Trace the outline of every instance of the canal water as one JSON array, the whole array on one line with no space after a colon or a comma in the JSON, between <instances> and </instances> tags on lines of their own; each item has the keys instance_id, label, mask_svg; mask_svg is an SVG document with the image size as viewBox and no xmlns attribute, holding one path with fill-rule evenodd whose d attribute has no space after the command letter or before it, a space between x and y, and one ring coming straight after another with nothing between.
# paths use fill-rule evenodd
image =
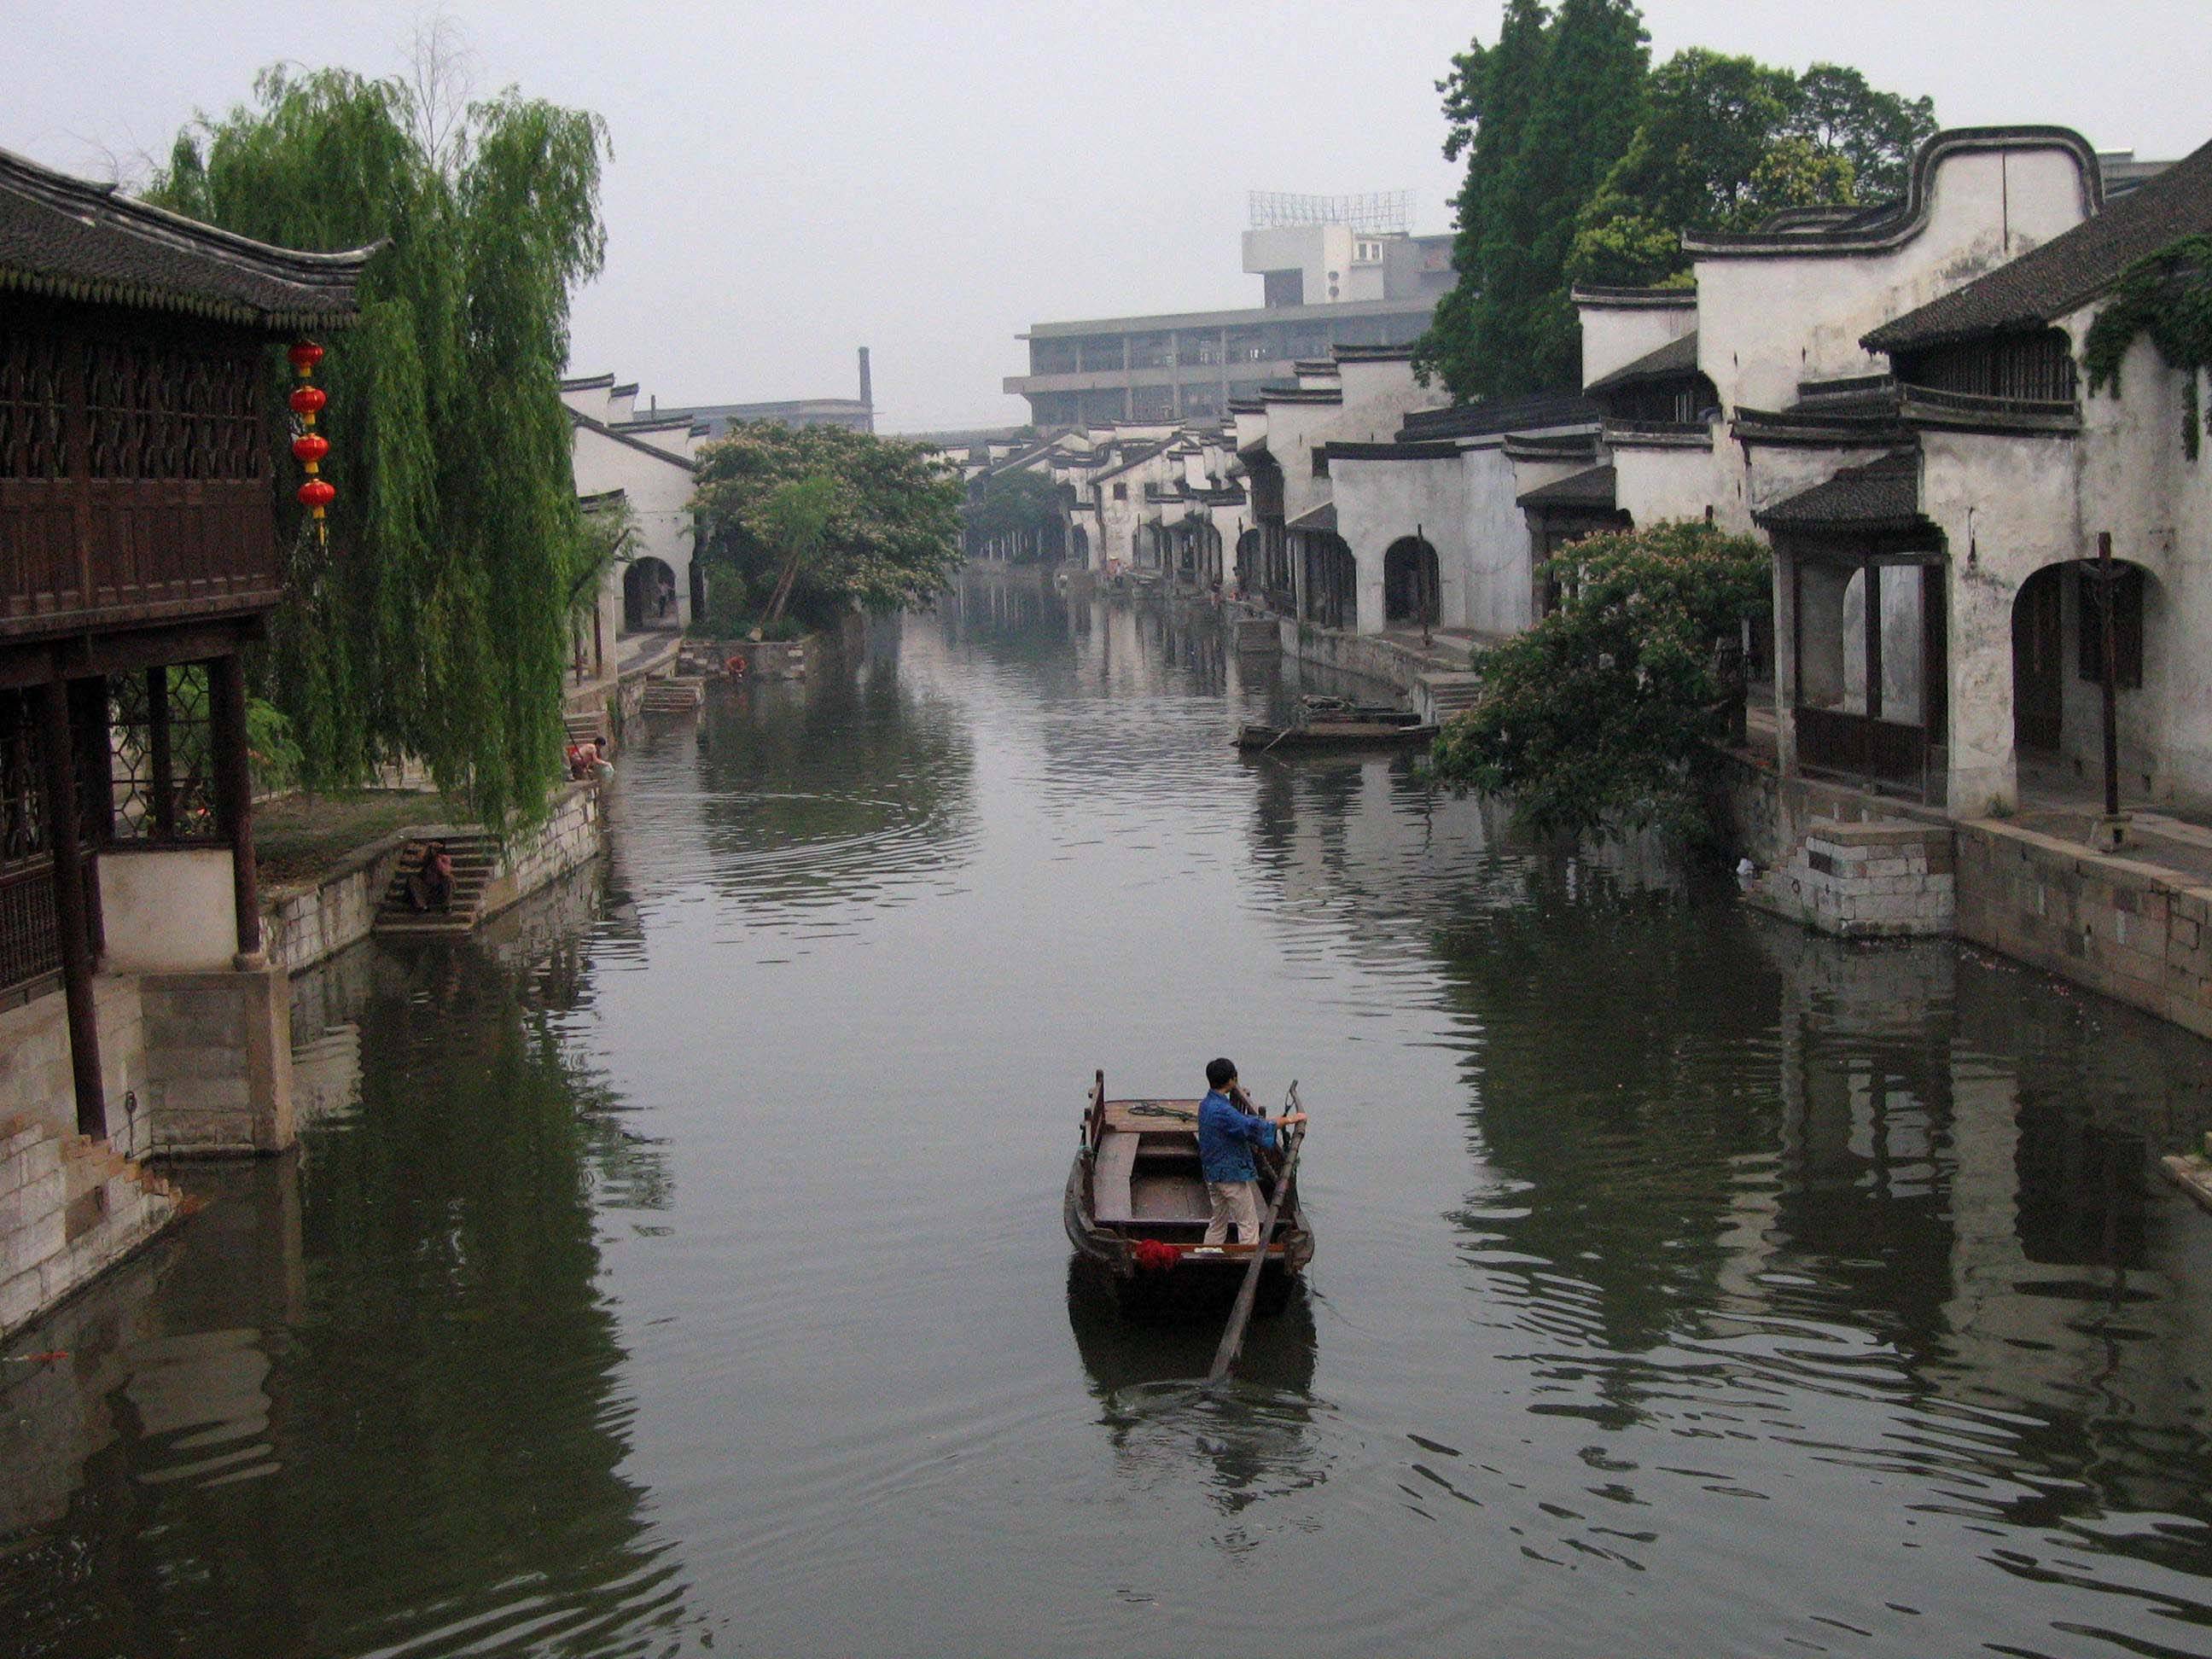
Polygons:
<instances>
[{"instance_id":1,"label":"canal water","mask_svg":"<svg viewBox=\"0 0 2212 1659\"><path fill-rule=\"evenodd\" d=\"M0 1650L25 1656L933 1655L2203 1655L2212 1651L2212 1224L2157 1179L2154 1159L2212 1127L2202 1044L1971 950L1843 947L1744 912L1731 890L1644 851L1579 857L1518 843L1474 805L1427 792L1400 759L1243 760L1225 739L1288 694L1273 662L1240 666L1205 616L977 582L939 613L878 631L864 664L805 685L718 690L700 719L633 732L612 793L613 857L458 949L359 950L297 985L303 1148L278 1164L184 1171L210 1201L167 1243L10 1346L0 1378ZM1129 1327L1071 1270L1059 1201L1093 1068L1119 1093L1194 1093L1218 1052L1271 1103L1296 1079L1313 1119L1304 1180L1320 1248L1307 1296L1254 1331L1240 1386L1210 1403L1194 1395L1216 1332Z\"/></svg>"}]
</instances>

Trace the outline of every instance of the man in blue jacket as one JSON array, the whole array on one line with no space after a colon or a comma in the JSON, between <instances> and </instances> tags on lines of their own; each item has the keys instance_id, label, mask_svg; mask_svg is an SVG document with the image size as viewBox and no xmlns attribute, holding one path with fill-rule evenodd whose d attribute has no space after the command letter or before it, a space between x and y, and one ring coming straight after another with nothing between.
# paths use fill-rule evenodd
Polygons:
<instances>
[{"instance_id":1,"label":"man in blue jacket","mask_svg":"<svg viewBox=\"0 0 2212 1659\"><path fill-rule=\"evenodd\" d=\"M1204 1243L1213 1247L1224 1242L1231 1222L1236 1223L1237 1243L1258 1242L1261 1218L1254 1151L1255 1146L1277 1146L1279 1126L1304 1122L1304 1113L1291 1113L1276 1121L1249 1109L1249 1103L1237 1085L1237 1070L1230 1060L1217 1057L1205 1068L1210 1091L1200 1104L1198 1117L1198 1137L1201 1165L1212 1206Z\"/></svg>"}]
</instances>

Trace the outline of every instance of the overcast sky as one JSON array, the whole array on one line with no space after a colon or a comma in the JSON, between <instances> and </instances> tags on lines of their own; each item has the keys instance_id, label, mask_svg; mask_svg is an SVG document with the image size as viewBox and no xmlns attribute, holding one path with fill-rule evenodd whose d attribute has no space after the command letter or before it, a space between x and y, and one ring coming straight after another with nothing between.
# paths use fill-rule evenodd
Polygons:
<instances>
[{"instance_id":1,"label":"overcast sky","mask_svg":"<svg viewBox=\"0 0 2212 1659\"><path fill-rule=\"evenodd\" d=\"M905 430L1018 422L1026 410L999 385L1026 363L1017 334L1032 321L1258 304L1261 280L1238 270L1247 190L1413 191L1416 230L1445 230L1455 172L1443 162L1434 82L1471 35L1494 40L1501 0L1335 0L1335 3L453 3L485 90L506 84L604 115L616 149L605 184L608 268L575 303L574 373L614 372L669 404L854 395L854 347L872 346L881 426ZM2075 126L2100 147L2174 157L2212 137L2212 3L2180 0L1644 0L1655 58L1696 44L1798 67L1823 58L1858 66L1877 87L1932 97L1945 125L2037 121ZM218 110L246 95L255 70L279 58L387 74L402 64L418 15L400 5L236 1L115 8L3 0L13 75L0 111L0 146L88 176L140 173L195 110Z\"/></svg>"}]
</instances>

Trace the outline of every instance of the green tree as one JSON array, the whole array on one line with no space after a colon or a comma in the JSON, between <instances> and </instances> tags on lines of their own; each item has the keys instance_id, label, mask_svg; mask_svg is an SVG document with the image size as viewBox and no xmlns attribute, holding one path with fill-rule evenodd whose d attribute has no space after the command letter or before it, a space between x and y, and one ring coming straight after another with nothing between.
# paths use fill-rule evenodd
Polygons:
<instances>
[{"instance_id":1,"label":"green tree","mask_svg":"<svg viewBox=\"0 0 2212 1659\"><path fill-rule=\"evenodd\" d=\"M1550 565L1565 596L1560 606L1527 631L1475 658L1482 683L1476 704L1439 734L1431 765L1441 781L1511 799L1519 818L1536 831L1577 836L1628 832L1656 827L1691 837L1701 823L1698 771L1726 726L1729 708L1741 689L1729 668L1740 623L1762 608L1770 592L1770 556L1758 543L1690 521L1589 537L1555 555Z\"/></svg>"},{"instance_id":2,"label":"green tree","mask_svg":"<svg viewBox=\"0 0 2212 1659\"><path fill-rule=\"evenodd\" d=\"M278 67L256 78L253 100L181 132L151 199L189 216L280 245L321 250L380 244L360 283L361 323L333 343L319 380L331 399L321 426L333 443L324 472L338 488L327 547L302 532L293 538L288 599L276 619L258 687L292 724L310 786L354 785L381 761L412 754L495 829L541 815L559 764L568 617L580 534L558 380L567 357L571 289L599 269L605 241L597 204L607 133L598 116L506 93L442 111L423 108L417 82ZM289 491L279 491L286 525L300 528Z\"/></svg>"},{"instance_id":3,"label":"green tree","mask_svg":"<svg viewBox=\"0 0 2212 1659\"><path fill-rule=\"evenodd\" d=\"M1486 48L1478 39L1454 58L1452 73L1437 84L1448 127L1443 154L1448 161L1467 155L1467 171L1455 203L1454 288L1440 298L1429 330L1416 345L1414 364L1425 384L1440 377L1456 398L1465 402L1484 394L1487 383L1477 341L1486 325L1481 299L1489 287L1487 260L1503 257L1502 243L1489 234L1492 224L1502 224L1501 188L1526 126L1530 103L1541 76L1550 12L1541 0L1508 0L1497 46Z\"/></svg>"},{"instance_id":4,"label":"green tree","mask_svg":"<svg viewBox=\"0 0 2212 1659\"><path fill-rule=\"evenodd\" d=\"M1049 552L1056 556L1064 543L1068 500L1066 492L1047 474L1031 470L991 474L981 480L963 512L967 541L971 554L990 543L1009 538L1021 538L1032 558Z\"/></svg>"},{"instance_id":5,"label":"green tree","mask_svg":"<svg viewBox=\"0 0 2212 1659\"><path fill-rule=\"evenodd\" d=\"M958 477L934 463L926 446L830 427L793 428L764 421L744 425L700 453L695 507L699 516L698 555L705 562L712 613L719 632L738 622L726 594L758 595L777 617L787 612L812 625L826 625L854 608L880 614L932 603L959 568L962 488Z\"/></svg>"},{"instance_id":6,"label":"green tree","mask_svg":"<svg viewBox=\"0 0 2212 1659\"><path fill-rule=\"evenodd\" d=\"M1902 198L1906 193L1914 159L1921 145L1938 130L1931 98L1910 99L1870 88L1860 70L1831 64L1814 64L1796 79L1784 132L1808 141L1816 151L1849 161L1858 200L1871 202Z\"/></svg>"},{"instance_id":7,"label":"green tree","mask_svg":"<svg viewBox=\"0 0 2212 1659\"><path fill-rule=\"evenodd\" d=\"M1929 102L1870 91L1858 72L1821 64L1801 76L1745 58L1690 47L1660 65L1650 77L1642 118L1629 146L1578 217L1566 274L1571 283L1638 285L1686 281L1691 264L1680 247L1681 234L1747 230L1782 208L1856 203L1893 180L1901 190L1913 150L1935 126Z\"/></svg>"},{"instance_id":8,"label":"green tree","mask_svg":"<svg viewBox=\"0 0 2212 1659\"><path fill-rule=\"evenodd\" d=\"M1642 113L1649 52L1640 13L1631 0L1563 0L1552 30L1542 77L1502 197L1493 276L1496 297L1485 299L1476 344L1488 362L1486 377L1491 395L1508 395L1580 384L1579 322L1569 295L1565 272L1578 214L1630 144Z\"/></svg>"}]
</instances>

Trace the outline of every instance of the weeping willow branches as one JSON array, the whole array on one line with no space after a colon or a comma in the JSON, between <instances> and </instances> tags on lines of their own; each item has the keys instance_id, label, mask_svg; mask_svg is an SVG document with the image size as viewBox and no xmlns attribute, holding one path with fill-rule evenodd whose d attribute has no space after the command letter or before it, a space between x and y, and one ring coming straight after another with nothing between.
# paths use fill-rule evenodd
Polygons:
<instances>
[{"instance_id":1,"label":"weeping willow branches","mask_svg":"<svg viewBox=\"0 0 2212 1659\"><path fill-rule=\"evenodd\" d=\"M324 372L332 450L324 471L339 489L326 550L305 536L295 541L290 599L276 621L264 688L298 733L306 781L329 787L362 781L379 763L411 754L497 828L528 823L542 812L562 750L562 691L571 571L580 536L567 420L556 388L568 353L570 292L599 269L605 243L597 202L608 136L599 117L506 92L445 114L420 107L422 82L275 67L258 76L252 101L181 132L150 195L174 210L279 245L323 251L382 243L361 282L361 325L333 343Z\"/></svg>"}]
</instances>

